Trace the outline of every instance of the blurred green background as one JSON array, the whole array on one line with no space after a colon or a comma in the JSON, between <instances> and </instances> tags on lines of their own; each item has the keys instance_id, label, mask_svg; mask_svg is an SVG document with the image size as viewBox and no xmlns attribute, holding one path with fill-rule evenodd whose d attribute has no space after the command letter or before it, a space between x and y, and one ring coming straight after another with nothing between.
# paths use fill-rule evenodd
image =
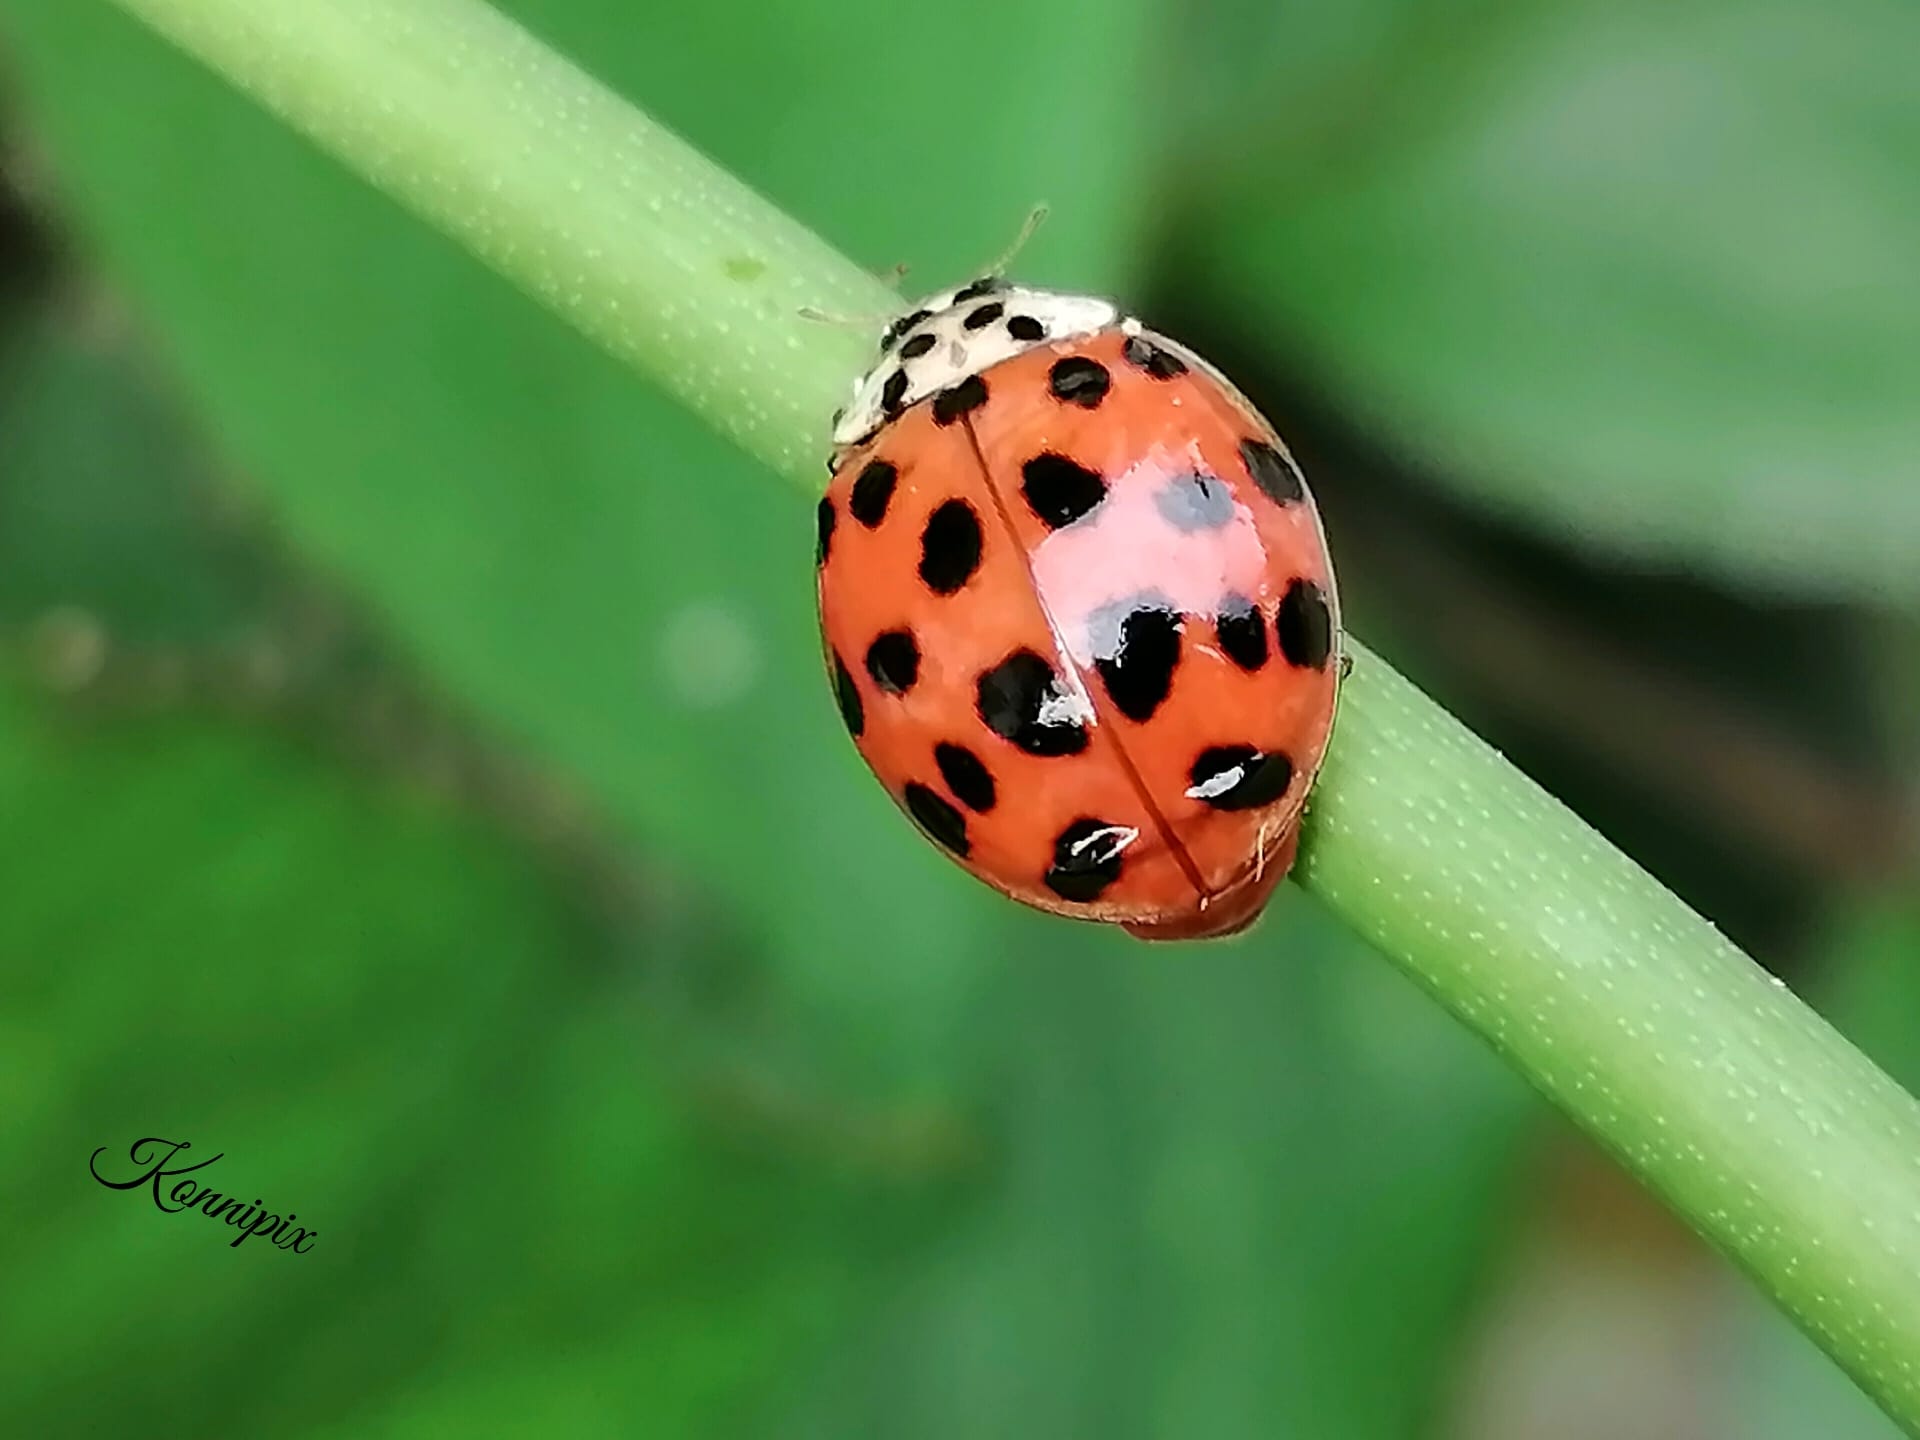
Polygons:
<instances>
[{"instance_id":1,"label":"blurred green background","mask_svg":"<svg viewBox=\"0 0 1920 1440\"><path fill-rule=\"evenodd\" d=\"M859 767L816 672L810 508L524 299L97 0L0 0L0 1096L0 1433L42 1436L1249 1436L1850 1440L1893 1433L1826 1362L1386 965L1290 888L1250 939L1165 950L1015 911L922 844ZM1039 283L1107 291L1224 362L1292 440L1322 497L1355 627L1915 1084L1920 1078L1914 735L1920 712L1920 14L1905 0L1283 4L984 0L973 7L517 0L506 8L878 272L908 261L911 291L950 283L999 253L1036 199L1054 210L1019 271ZM90 1179L149 1134L189 1140L228 1185L318 1228L311 1253L277 1251Z\"/></svg>"}]
</instances>

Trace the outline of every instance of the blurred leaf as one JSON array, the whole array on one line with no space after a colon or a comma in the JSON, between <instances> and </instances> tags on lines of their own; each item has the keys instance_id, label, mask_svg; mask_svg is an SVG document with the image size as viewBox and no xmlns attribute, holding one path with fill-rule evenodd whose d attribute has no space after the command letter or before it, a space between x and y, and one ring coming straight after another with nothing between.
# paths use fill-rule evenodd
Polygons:
<instances>
[{"instance_id":1,"label":"blurred leaf","mask_svg":"<svg viewBox=\"0 0 1920 1440\"><path fill-rule=\"evenodd\" d=\"M1841 914L1824 948L1831 977L1820 1008L1837 1027L1901 1085L1920 1092L1920 910L1894 899Z\"/></svg>"},{"instance_id":2,"label":"blurred leaf","mask_svg":"<svg viewBox=\"0 0 1920 1440\"><path fill-rule=\"evenodd\" d=\"M77 607L106 618L117 639L143 643L199 643L229 637L259 617L272 584L260 557L220 532L207 475L210 466L194 428L133 364L113 337L37 315L20 323L0 349L0 620L29 621L56 607Z\"/></svg>"},{"instance_id":3,"label":"blurred leaf","mask_svg":"<svg viewBox=\"0 0 1920 1440\"><path fill-rule=\"evenodd\" d=\"M1728 1287L1723 1298L1727 1340L1716 1360L1726 1407L1733 1417L1726 1432L1751 1440L1897 1440L1904 1432L1790 1322L1748 1287Z\"/></svg>"},{"instance_id":4,"label":"blurred leaf","mask_svg":"<svg viewBox=\"0 0 1920 1440\"><path fill-rule=\"evenodd\" d=\"M1005 1435L1402 1437L1422 1431L1455 1351L1462 1309L1488 1248L1500 1243L1509 1158L1533 1101L1520 1082L1398 975L1373 962L1301 896L1287 894L1255 944L1218 947L1179 962L1137 946L1011 978L993 1010L1007 1025L999 1115L1006 1148L1003 1181L972 1217L911 1267L784 1435L966 1437Z\"/></svg>"},{"instance_id":5,"label":"blurred leaf","mask_svg":"<svg viewBox=\"0 0 1920 1440\"><path fill-rule=\"evenodd\" d=\"M717 1080L700 1069L746 1039L729 1018L696 1013L679 977L732 971L720 934L655 923L643 945L572 876L423 796L241 728L180 715L119 722L99 695L85 726L0 692L0 853L20 887L0 919L9 982L0 1088L17 1120L0 1205L22 1217L49 1175L72 1179L86 1208L47 1210L9 1234L0 1262L23 1281L0 1332L34 1336L8 1370L9 1419L120 1433L161 1412L182 1432L307 1433L339 1407L367 1423L409 1413L431 1366L451 1364L465 1376L508 1363L557 1374L583 1335L648 1333L673 1367L619 1398L630 1423L678 1432L714 1422L801 1368L864 1269L846 1262L888 1234L846 1185L731 1147L688 1101ZM196 428L170 408L119 337L47 315L10 335L0 390L0 618L80 606L133 662L210 654L237 635L278 633L304 581L218 502ZM321 1225L315 1252L294 1261L256 1240L232 1257L229 1231L96 1188L81 1169L99 1144L106 1174L132 1174L131 1143L151 1133L194 1138L182 1164L224 1151L220 1177ZM389 694L405 677L337 665L364 655L324 651L313 700L341 705L372 678ZM784 1150L812 1159L816 1136L783 1133Z\"/></svg>"},{"instance_id":6,"label":"blurred leaf","mask_svg":"<svg viewBox=\"0 0 1920 1440\"><path fill-rule=\"evenodd\" d=\"M1349 406L1476 499L1578 539L1815 594L1915 598L1920 506L1913 456L1920 451L1920 270L1920 109L1907 61L1920 41L1920 12L1898 0L1852 0L1819 11L1780 0L1671 8L1596 3L1567 6L1362 7L1288 45L1300 17L1230 5L1203 36L1246 30L1240 54L1273 55L1276 68L1226 88L1241 95L1289 95L1241 128L1193 135L1182 172L1205 218L1179 230L1213 291L1248 323L1264 323ZM1331 64L1305 78L1300 53Z\"/></svg>"},{"instance_id":7,"label":"blurred leaf","mask_svg":"<svg viewBox=\"0 0 1920 1440\"><path fill-rule=\"evenodd\" d=\"M999 1163L938 1244L926 1245L927 1203L764 1157L692 1122L660 1064L652 975L693 937L656 929L638 947L543 886L512 847L395 788L357 783L289 747L185 721L76 731L8 704L0 713L0 859L16 886L1 915L0 1096L16 1119L0 1172L0 1207L20 1220L0 1245L11 1286L8 1428L126 1431L156 1413L197 1434L576 1433L970 1435L1049 1433L1264 1435L1293 1423L1330 1438L1404 1436L1432 1397L1481 1248L1494 1236L1502 1162L1529 1099L1501 1066L1387 968L1373 964L1296 895L1275 916L1284 964L1262 946L1228 946L1189 966L1139 946L1009 973L985 1011L1005 1025L992 1074ZM139 1131L189 1138L236 1183L323 1226L312 1255L230 1253L200 1220L95 1187L80 1170L95 1145L129 1145ZM76 1202L49 1208L33 1199L64 1172Z\"/></svg>"},{"instance_id":8,"label":"blurred leaf","mask_svg":"<svg viewBox=\"0 0 1920 1440\"><path fill-rule=\"evenodd\" d=\"M393 1388L452 1356L476 1367L639 1324L681 1335L676 1364L631 1398L634 1424L651 1431L732 1408L797 1361L861 1270L822 1264L822 1245L848 1256L875 1230L835 1184L721 1149L689 1125L644 1048L633 957L614 932L539 876L520 849L395 786L354 783L296 748L187 720L76 729L0 696L0 859L12 884L0 917L0 1093L10 1118L0 1180L0 1260L11 1280L0 1311L8 1431L131 1434L165 1415L167 1433L294 1434L331 1415L383 1409ZM202 1179L318 1230L309 1254L230 1244L233 1232L193 1213L160 1214L148 1192L102 1189L86 1173L97 1147L105 1174L130 1176L132 1143L155 1135L192 1142L182 1161L225 1155ZM669 932L650 937L656 951L686 943Z\"/></svg>"}]
</instances>

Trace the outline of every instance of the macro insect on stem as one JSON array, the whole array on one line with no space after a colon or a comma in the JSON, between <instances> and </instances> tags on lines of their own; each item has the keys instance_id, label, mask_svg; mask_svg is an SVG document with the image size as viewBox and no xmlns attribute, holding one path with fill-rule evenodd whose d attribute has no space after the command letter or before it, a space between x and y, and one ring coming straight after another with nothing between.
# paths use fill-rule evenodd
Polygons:
<instances>
[{"instance_id":1,"label":"macro insect on stem","mask_svg":"<svg viewBox=\"0 0 1920 1440\"><path fill-rule=\"evenodd\" d=\"M1201 359L1098 298L1033 290L991 273L910 306L879 334L877 357L834 422L833 481L818 507L819 605L833 690L847 728L883 785L925 834L979 878L1023 903L1077 918L1113 921L1141 939L1196 939L1237 934L1252 925L1294 858L1299 817L1325 751L1341 669L1331 561L1311 494L1283 443L1247 400Z\"/></svg>"},{"instance_id":2,"label":"macro insect on stem","mask_svg":"<svg viewBox=\"0 0 1920 1440\"><path fill-rule=\"evenodd\" d=\"M1920 1427L1920 1104L1651 877L1480 741L1351 636L1352 673L1341 687L1339 722L1302 828L1297 880L1468 1026L1745 1271L1912 1434ZM800 224L479 0L115 0L452 236L689 407L816 502L827 419L866 358L858 335L803 320L800 307L853 315L890 308L891 293ZM761 278L749 288L730 278L727 259L749 256Z\"/></svg>"}]
</instances>

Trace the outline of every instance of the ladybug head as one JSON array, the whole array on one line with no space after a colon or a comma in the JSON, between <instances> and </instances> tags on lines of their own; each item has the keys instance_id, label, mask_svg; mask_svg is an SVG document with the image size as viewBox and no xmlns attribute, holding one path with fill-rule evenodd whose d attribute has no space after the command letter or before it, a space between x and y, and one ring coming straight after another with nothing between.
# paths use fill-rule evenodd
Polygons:
<instances>
[{"instance_id":1,"label":"ladybug head","mask_svg":"<svg viewBox=\"0 0 1920 1440\"><path fill-rule=\"evenodd\" d=\"M1120 322L1119 310L1106 299L1027 288L992 275L928 297L890 323L879 337L875 362L854 384L852 401L834 424L833 442L837 448L860 444L906 409L1035 346L1090 334Z\"/></svg>"}]
</instances>

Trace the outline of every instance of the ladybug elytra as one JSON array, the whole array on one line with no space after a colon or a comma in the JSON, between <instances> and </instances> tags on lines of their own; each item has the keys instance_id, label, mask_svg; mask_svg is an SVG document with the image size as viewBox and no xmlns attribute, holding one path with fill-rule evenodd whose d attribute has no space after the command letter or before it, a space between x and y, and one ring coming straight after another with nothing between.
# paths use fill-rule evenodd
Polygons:
<instances>
[{"instance_id":1,"label":"ladybug elytra","mask_svg":"<svg viewBox=\"0 0 1920 1440\"><path fill-rule=\"evenodd\" d=\"M929 298L886 327L876 360L835 422L831 483L818 508L818 605L829 674L845 724L873 772L922 831L977 877L1021 902L1058 914L1116 923L1142 939L1190 939L1233 934L1253 923L1293 861L1302 809L1328 743L1341 667L1341 630L1333 574L1316 506L1284 443L1248 401L1204 360L1097 298L1026 288L992 276Z\"/></svg>"}]
</instances>

